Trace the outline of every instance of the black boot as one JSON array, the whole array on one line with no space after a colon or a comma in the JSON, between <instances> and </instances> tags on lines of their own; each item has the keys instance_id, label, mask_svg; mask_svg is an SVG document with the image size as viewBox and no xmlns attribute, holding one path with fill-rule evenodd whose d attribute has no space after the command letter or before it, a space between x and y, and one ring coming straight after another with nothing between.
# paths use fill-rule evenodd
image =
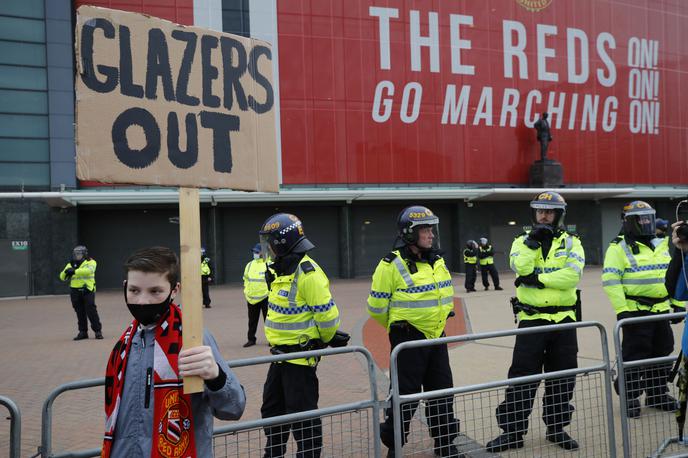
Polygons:
<instances>
[{"instance_id":1,"label":"black boot","mask_svg":"<svg viewBox=\"0 0 688 458\"><path fill-rule=\"evenodd\" d=\"M566 450L577 450L579 446L576 440L575 440L565 431L560 427L547 427L546 438L547 440L556 444L560 447Z\"/></svg>"},{"instance_id":2,"label":"black boot","mask_svg":"<svg viewBox=\"0 0 688 458\"><path fill-rule=\"evenodd\" d=\"M88 334L85 332L80 332L72 339L75 341L81 340L88 339Z\"/></svg>"},{"instance_id":3,"label":"black boot","mask_svg":"<svg viewBox=\"0 0 688 458\"><path fill-rule=\"evenodd\" d=\"M656 408L656 409L667 412L672 412L678 410L678 404L677 400L667 393L664 393L658 396L647 396L645 400L645 405L648 407Z\"/></svg>"},{"instance_id":4,"label":"black boot","mask_svg":"<svg viewBox=\"0 0 688 458\"><path fill-rule=\"evenodd\" d=\"M496 438L488 442L485 447L487 451L493 453L505 451L511 449L521 448L524 446L523 435L518 433L507 433L505 432Z\"/></svg>"},{"instance_id":5,"label":"black boot","mask_svg":"<svg viewBox=\"0 0 688 458\"><path fill-rule=\"evenodd\" d=\"M504 289L500 286L495 286L495 288L493 289L500 291L501 291Z\"/></svg>"}]
</instances>

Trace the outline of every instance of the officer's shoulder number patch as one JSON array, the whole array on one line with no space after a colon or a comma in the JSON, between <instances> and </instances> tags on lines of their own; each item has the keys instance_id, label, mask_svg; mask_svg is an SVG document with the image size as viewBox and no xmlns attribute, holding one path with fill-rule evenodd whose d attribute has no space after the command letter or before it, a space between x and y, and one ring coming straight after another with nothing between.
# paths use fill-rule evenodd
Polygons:
<instances>
[{"instance_id":1,"label":"officer's shoulder number patch","mask_svg":"<svg viewBox=\"0 0 688 458\"><path fill-rule=\"evenodd\" d=\"M300 265L303 272L306 273L314 272L316 270L312 263L309 261L305 261L300 264Z\"/></svg>"},{"instance_id":2,"label":"officer's shoulder number patch","mask_svg":"<svg viewBox=\"0 0 688 458\"><path fill-rule=\"evenodd\" d=\"M618 237L618 236L616 237L609 243L616 244L620 243L623 239L622 237Z\"/></svg>"},{"instance_id":3,"label":"officer's shoulder number patch","mask_svg":"<svg viewBox=\"0 0 688 458\"><path fill-rule=\"evenodd\" d=\"M384 258L383 256L383 261L390 263L397 257L397 254L393 252L388 253Z\"/></svg>"}]
</instances>

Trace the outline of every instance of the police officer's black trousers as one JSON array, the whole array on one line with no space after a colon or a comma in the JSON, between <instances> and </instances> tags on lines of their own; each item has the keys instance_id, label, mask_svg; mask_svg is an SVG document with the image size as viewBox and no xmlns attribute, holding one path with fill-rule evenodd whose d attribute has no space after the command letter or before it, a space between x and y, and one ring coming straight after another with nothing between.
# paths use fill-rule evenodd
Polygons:
<instances>
[{"instance_id":1,"label":"police officer's black trousers","mask_svg":"<svg viewBox=\"0 0 688 458\"><path fill-rule=\"evenodd\" d=\"M211 303L211 301L209 293L209 283L208 276L202 276L202 302L204 306L209 306Z\"/></svg>"},{"instance_id":2,"label":"police officer's black trousers","mask_svg":"<svg viewBox=\"0 0 688 458\"><path fill-rule=\"evenodd\" d=\"M575 329L534 334L517 335L511 366L508 373L508 378L513 378L537 374L543 372L553 372L577 367L577 337ZM497 423L504 432L526 434L530 415L539 382L509 386L506 391L505 399L496 410ZM543 398L543 421L549 427L562 428L570 424L574 408L570 403L575 386L575 377L545 380L545 392ZM519 325L520 329L552 324L546 320L524 320ZM562 324L573 320L565 319Z\"/></svg>"},{"instance_id":3,"label":"police officer's black trousers","mask_svg":"<svg viewBox=\"0 0 688 458\"><path fill-rule=\"evenodd\" d=\"M477 276L476 268L476 264L465 264L466 273L465 282L465 288L468 292L475 289L475 284Z\"/></svg>"},{"instance_id":4,"label":"police officer's black trousers","mask_svg":"<svg viewBox=\"0 0 688 458\"><path fill-rule=\"evenodd\" d=\"M674 348L674 337L668 320L623 326L622 356L625 362L666 356L672 353ZM663 364L643 367L630 368L625 371L627 399L637 399L645 389L647 396L651 397L663 395L668 391L667 384L668 375L672 368L672 364Z\"/></svg>"},{"instance_id":5,"label":"police officer's black trousers","mask_svg":"<svg viewBox=\"0 0 688 458\"><path fill-rule=\"evenodd\" d=\"M489 286L488 276L488 272L492 280L494 287L500 286L499 276L496 268L494 264L490 264L486 265L481 265L481 271L482 283L485 288Z\"/></svg>"},{"instance_id":6,"label":"police officer's black trousers","mask_svg":"<svg viewBox=\"0 0 688 458\"><path fill-rule=\"evenodd\" d=\"M453 387L452 373L449 365L448 350L446 345L436 345L410 349L400 352L398 359L399 390L402 395ZM442 455L441 449L449 446L457 436L459 429L459 420L454 418L453 409L453 397L446 397L433 399L426 402L425 414L430 428L430 433L435 443L435 450ZM425 340L425 335L407 323L402 324L393 324L390 329L389 337L392 349L403 342L414 340ZM386 420L381 425L381 441L389 448L394 448L394 427L393 410L391 406L385 412ZM410 422L418 405L417 401L401 405L403 423L402 446L408 435Z\"/></svg>"},{"instance_id":7,"label":"police officer's black trousers","mask_svg":"<svg viewBox=\"0 0 688 458\"><path fill-rule=\"evenodd\" d=\"M264 323L267 315L268 303L268 297L259 302L254 304L247 303L248 311L248 341L256 342L256 334L259 318L262 312L263 319Z\"/></svg>"},{"instance_id":8,"label":"police officer's black trousers","mask_svg":"<svg viewBox=\"0 0 688 458\"><path fill-rule=\"evenodd\" d=\"M79 333L86 334L88 329L88 321L90 321L92 330L95 332L101 332L102 327L97 310L95 302L95 292L91 291L84 287L85 288L71 288L70 295L72 304L77 316Z\"/></svg>"},{"instance_id":9,"label":"police officer's black trousers","mask_svg":"<svg viewBox=\"0 0 688 458\"><path fill-rule=\"evenodd\" d=\"M316 409L319 397L319 384L315 367L293 364L284 362L271 364L263 390L263 403L261 407L261 417L265 418ZM320 419L316 418L286 425L279 425L264 428L267 439L264 457L268 458L284 456L291 429L297 444L296 458L316 458L320 456L322 447L322 428Z\"/></svg>"}]
</instances>

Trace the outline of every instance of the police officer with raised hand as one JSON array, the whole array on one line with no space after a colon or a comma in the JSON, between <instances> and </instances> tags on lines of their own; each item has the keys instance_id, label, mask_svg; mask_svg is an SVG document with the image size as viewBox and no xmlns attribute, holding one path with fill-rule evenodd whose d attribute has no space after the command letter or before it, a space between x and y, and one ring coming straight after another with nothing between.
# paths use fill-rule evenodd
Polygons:
<instances>
[{"instance_id":1,"label":"police officer with raised hand","mask_svg":"<svg viewBox=\"0 0 688 458\"><path fill-rule=\"evenodd\" d=\"M90 321L92 330L94 331L96 339L103 339L102 331L102 327L95 303L95 293L96 289L95 274L97 263L94 259L89 256L87 248L82 245L74 247L72 254L72 258L66 265L59 275L60 281L70 281L70 298L78 319L78 335L72 339L76 341L81 340L88 339L88 321Z\"/></svg>"},{"instance_id":2,"label":"police officer with raised hand","mask_svg":"<svg viewBox=\"0 0 688 458\"><path fill-rule=\"evenodd\" d=\"M504 289L500 286L499 276L496 268L494 264L494 250L491 244L488 243L488 239L484 237L479 239L480 242L478 254L482 281L485 291L489 289L488 273L492 280L495 289L500 291Z\"/></svg>"},{"instance_id":3,"label":"police officer with raised hand","mask_svg":"<svg viewBox=\"0 0 688 458\"><path fill-rule=\"evenodd\" d=\"M269 289L267 318L264 325L265 334L274 355L323 348L328 345L336 347L348 344L349 335L338 331L340 323L339 312L329 290L329 280L320 266L306 253L315 247L306 237L301 221L295 215L280 213L268 218L259 232L263 252L269 254L274 261L266 272L266 279ZM316 409L319 396L319 382L316 374L317 358L301 358L271 364L264 387L261 414L263 418ZM265 427L267 441L264 457L283 457L291 429L297 443L297 457L320 457L322 445L322 430L320 418L284 425Z\"/></svg>"},{"instance_id":4,"label":"police officer with raised hand","mask_svg":"<svg viewBox=\"0 0 688 458\"><path fill-rule=\"evenodd\" d=\"M478 243L474 240L467 240L466 247L463 252L463 257L465 268L465 288L467 293L475 292L475 284L477 275L476 270L478 259Z\"/></svg>"},{"instance_id":5,"label":"police officer with raised hand","mask_svg":"<svg viewBox=\"0 0 688 458\"><path fill-rule=\"evenodd\" d=\"M391 348L408 341L439 338L443 336L448 316L453 313L453 299L454 291L451 277L439 248L438 217L428 208L421 206L411 206L402 211L397 219L398 235L393 250L382 259L374 272L368 303L368 313L388 331ZM446 344L408 349L400 352L398 362L399 390L402 395L453 387L453 382ZM453 442L459 432L459 422L453 415L453 397L430 399L426 404L426 416L434 442L435 454L444 457L462 457ZM394 428L393 411L390 406L385 412L386 420L381 426L381 441L389 448L388 457L394 457ZM410 422L418 403L414 402L402 405L403 430L402 441L406 442Z\"/></svg>"},{"instance_id":6,"label":"police officer with raised hand","mask_svg":"<svg viewBox=\"0 0 688 458\"><path fill-rule=\"evenodd\" d=\"M670 298L664 281L671 258L669 251L669 237L656 238L655 210L645 201L633 201L623 206L621 234L612 241L605 254L602 278L603 287L615 310L618 319L646 316L685 310L684 302ZM626 371L627 417L638 417L640 413L640 396L644 390L646 394L645 405L666 411L676 410L676 400L668 394L667 378L672 365L656 365L650 368L636 368ZM668 320L623 326L622 354L624 361L629 361L666 356L672 353L674 346L674 337Z\"/></svg>"},{"instance_id":7,"label":"police officer with raised hand","mask_svg":"<svg viewBox=\"0 0 688 458\"><path fill-rule=\"evenodd\" d=\"M563 229L567 202L556 192L547 191L540 194L530 203L533 225L531 230L516 237L511 248L510 265L516 274L517 297L512 299L512 304L520 322L519 329L576 321L576 310L579 303L576 288L580 280L585 263L584 252L579 238ZM576 329L517 335L508 377L514 378L548 372L576 368L578 351ZM505 399L496 410L497 423L504 433L486 444L486 449L492 453L524 447L523 436L527 433L530 414L538 386L537 382L507 387ZM570 424L574 408L571 402L575 385L575 376L558 379L546 380L543 401L543 421L547 427L546 439L567 450L579 449L578 443L563 429Z\"/></svg>"}]
</instances>

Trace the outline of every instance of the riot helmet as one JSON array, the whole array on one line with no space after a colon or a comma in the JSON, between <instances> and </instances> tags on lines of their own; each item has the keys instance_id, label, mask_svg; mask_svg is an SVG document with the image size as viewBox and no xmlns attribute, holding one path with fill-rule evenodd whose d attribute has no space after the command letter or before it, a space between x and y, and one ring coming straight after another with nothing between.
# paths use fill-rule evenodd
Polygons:
<instances>
[{"instance_id":1,"label":"riot helmet","mask_svg":"<svg viewBox=\"0 0 688 458\"><path fill-rule=\"evenodd\" d=\"M474 249L478 246L477 245L476 241L471 239L466 242L466 247L469 249Z\"/></svg>"},{"instance_id":2,"label":"riot helmet","mask_svg":"<svg viewBox=\"0 0 688 458\"><path fill-rule=\"evenodd\" d=\"M278 213L268 218L263 225L259 233L262 250L265 255L272 253L277 259L291 253L304 253L316 247L306 238L302 223L296 216L286 213Z\"/></svg>"},{"instance_id":3,"label":"riot helmet","mask_svg":"<svg viewBox=\"0 0 688 458\"><path fill-rule=\"evenodd\" d=\"M649 236L655 236L656 227L655 210L646 202L638 200L627 203L623 208L622 218L623 222L623 229L625 234L638 237Z\"/></svg>"},{"instance_id":4,"label":"riot helmet","mask_svg":"<svg viewBox=\"0 0 688 458\"><path fill-rule=\"evenodd\" d=\"M488 243L488 239L484 237L481 237L479 240L481 246L486 246Z\"/></svg>"},{"instance_id":5,"label":"riot helmet","mask_svg":"<svg viewBox=\"0 0 688 458\"><path fill-rule=\"evenodd\" d=\"M439 238L439 218L427 207L415 205L405 208L399 215L397 220L398 236L397 240L402 244L397 243L396 248L406 245L414 245L421 250L439 249L440 245ZM420 246L429 240L419 237L421 229L430 228L432 233L431 245ZM419 245L419 239L421 239L421 245Z\"/></svg>"},{"instance_id":6,"label":"riot helmet","mask_svg":"<svg viewBox=\"0 0 688 458\"><path fill-rule=\"evenodd\" d=\"M72 256L73 260L78 261L80 261L88 258L88 251L86 247L87 246L80 245L76 246L73 250Z\"/></svg>"},{"instance_id":7,"label":"riot helmet","mask_svg":"<svg viewBox=\"0 0 688 458\"><path fill-rule=\"evenodd\" d=\"M530 202L531 214L531 220L534 227L539 225L537 218L537 214L538 210L553 210L555 215L550 229L553 230L564 227L564 222L566 211L566 202L562 196L559 193L551 191L546 191L539 194Z\"/></svg>"}]
</instances>

